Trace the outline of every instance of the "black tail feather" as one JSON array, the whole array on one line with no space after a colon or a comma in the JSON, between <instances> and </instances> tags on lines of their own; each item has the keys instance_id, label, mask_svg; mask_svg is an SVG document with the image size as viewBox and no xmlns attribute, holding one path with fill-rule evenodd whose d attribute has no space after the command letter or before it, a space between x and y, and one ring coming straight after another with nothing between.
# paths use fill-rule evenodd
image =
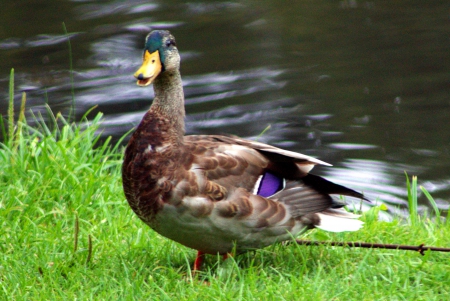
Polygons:
<instances>
[{"instance_id":1,"label":"black tail feather","mask_svg":"<svg viewBox=\"0 0 450 301\"><path fill-rule=\"evenodd\" d=\"M333 194L344 195L362 199L366 201L371 202L370 200L366 198L363 194L338 184L336 184L321 177L311 174L309 174L302 178L302 181L308 186L322 193L329 194Z\"/></svg>"}]
</instances>

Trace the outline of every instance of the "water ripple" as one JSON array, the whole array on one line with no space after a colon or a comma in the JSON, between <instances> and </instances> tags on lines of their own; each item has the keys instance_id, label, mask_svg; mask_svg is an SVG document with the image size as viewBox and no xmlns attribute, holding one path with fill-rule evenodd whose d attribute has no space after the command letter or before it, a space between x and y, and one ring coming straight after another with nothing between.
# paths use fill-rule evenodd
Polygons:
<instances>
[{"instance_id":1,"label":"water ripple","mask_svg":"<svg viewBox=\"0 0 450 301\"><path fill-rule=\"evenodd\" d=\"M59 35L43 34L37 35L33 37L26 39L12 38L8 38L0 41L0 49L12 49L24 47L38 47L49 46L67 42L68 38L75 37L81 33L70 33L68 34Z\"/></svg>"},{"instance_id":2,"label":"water ripple","mask_svg":"<svg viewBox=\"0 0 450 301\"><path fill-rule=\"evenodd\" d=\"M135 1L115 1L107 3L95 3L87 4L80 6L76 9L78 17L81 20L96 19L108 16L115 15L126 14L131 13L137 9L138 11L140 6L145 5L149 5L147 1L139 0ZM155 6L151 8L153 10L157 7L155 3Z\"/></svg>"}]
</instances>

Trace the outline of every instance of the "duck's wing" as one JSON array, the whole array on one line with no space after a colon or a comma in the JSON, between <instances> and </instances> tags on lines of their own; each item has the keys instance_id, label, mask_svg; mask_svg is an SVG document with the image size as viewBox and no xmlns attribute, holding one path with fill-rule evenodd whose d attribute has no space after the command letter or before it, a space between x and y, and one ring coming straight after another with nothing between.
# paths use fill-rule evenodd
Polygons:
<instances>
[{"instance_id":1,"label":"duck's wing","mask_svg":"<svg viewBox=\"0 0 450 301\"><path fill-rule=\"evenodd\" d=\"M205 170L208 179L218 182L229 183L228 185L236 185L244 188L251 192L262 190L256 185L266 184L276 185L272 179L278 178L300 182L311 188L326 194L346 195L367 200L362 194L338 184L333 183L321 177L308 173L317 164L331 166L329 164L310 156L282 149L269 145L236 137L213 135L193 135L185 137L185 142L195 156L195 162Z\"/></svg>"},{"instance_id":2,"label":"duck's wing","mask_svg":"<svg viewBox=\"0 0 450 301\"><path fill-rule=\"evenodd\" d=\"M221 136L185 136L185 143L193 157L191 170L196 171L203 186L203 191L212 192L210 197L215 200L231 200L241 197L235 193L237 189L247 197L256 196L255 201L260 198L271 200L295 208L292 212L294 217L324 210L331 207L340 207L331 199L330 194L345 195L365 199L362 194L343 186L331 182L323 178L307 173L317 164L330 165L324 162L309 156L285 150L268 145L235 137Z\"/></svg>"}]
</instances>

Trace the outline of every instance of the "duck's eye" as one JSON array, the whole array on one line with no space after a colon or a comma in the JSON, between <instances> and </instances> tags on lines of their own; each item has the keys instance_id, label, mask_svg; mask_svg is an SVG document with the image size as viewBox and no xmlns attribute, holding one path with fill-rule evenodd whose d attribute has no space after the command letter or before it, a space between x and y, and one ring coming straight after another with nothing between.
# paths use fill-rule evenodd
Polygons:
<instances>
[{"instance_id":1,"label":"duck's eye","mask_svg":"<svg viewBox=\"0 0 450 301\"><path fill-rule=\"evenodd\" d=\"M176 46L176 44L174 40L171 39L167 41L166 44L167 47L174 46Z\"/></svg>"}]
</instances>

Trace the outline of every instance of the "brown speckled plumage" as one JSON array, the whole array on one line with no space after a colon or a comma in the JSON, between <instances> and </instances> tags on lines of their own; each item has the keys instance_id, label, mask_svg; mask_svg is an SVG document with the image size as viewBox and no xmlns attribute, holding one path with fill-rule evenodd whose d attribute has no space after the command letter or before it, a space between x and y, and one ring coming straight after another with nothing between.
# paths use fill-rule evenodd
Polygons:
<instances>
[{"instance_id":1,"label":"brown speckled plumage","mask_svg":"<svg viewBox=\"0 0 450 301\"><path fill-rule=\"evenodd\" d=\"M143 221L160 234L201 252L226 254L236 245L238 251L266 246L276 242L286 240L306 228L319 227L333 231L357 230L361 225L356 216L339 209L343 205L333 200L330 194L340 194L363 198L361 194L308 173L314 165L325 163L311 157L236 137L213 135L184 136L184 98L179 70L179 55L172 35L166 31L153 31L147 38L143 66L154 62L145 62L145 58L159 51L163 71L154 75L144 76L152 73L143 67L135 75L140 85L154 84L155 98L152 105L133 134L126 149L123 166L123 185L126 197L132 209ZM283 180L283 188L269 196L263 196L256 193L263 175L268 172ZM328 223L335 220L342 223L334 229Z\"/></svg>"}]
</instances>

